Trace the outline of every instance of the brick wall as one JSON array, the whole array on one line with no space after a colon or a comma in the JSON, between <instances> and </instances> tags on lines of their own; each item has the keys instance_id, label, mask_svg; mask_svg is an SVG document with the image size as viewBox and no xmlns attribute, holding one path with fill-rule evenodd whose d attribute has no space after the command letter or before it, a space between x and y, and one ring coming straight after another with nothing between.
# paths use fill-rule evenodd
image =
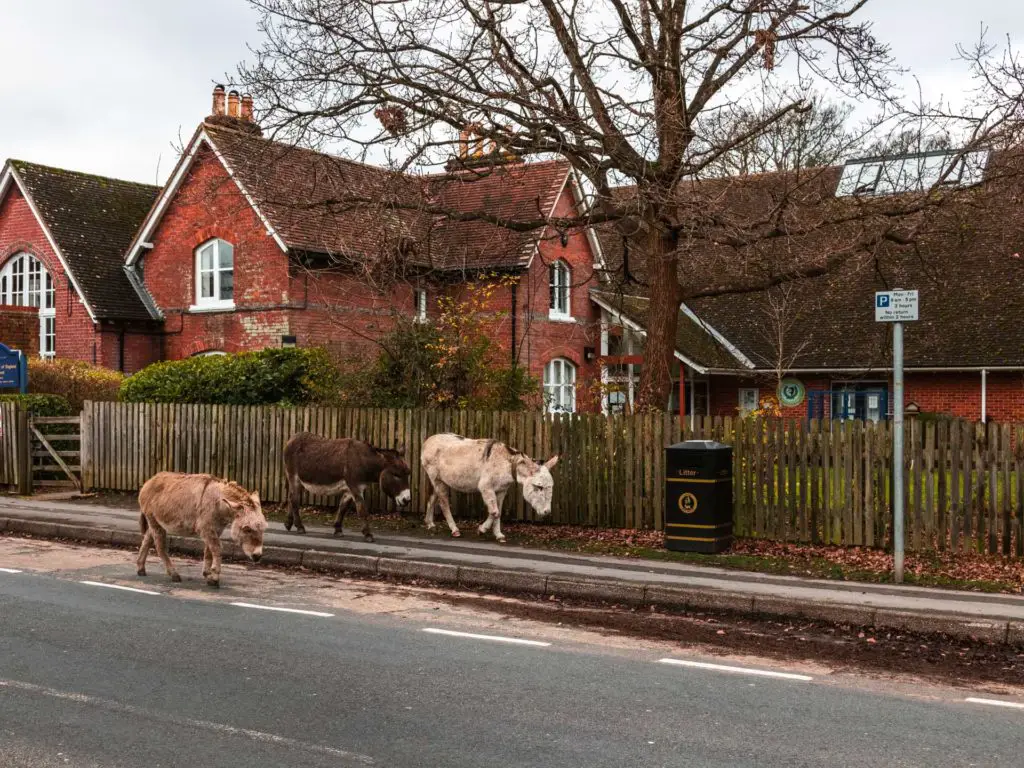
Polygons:
<instances>
[{"instance_id":1,"label":"brick wall","mask_svg":"<svg viewBox=\"0 0 1024 768\"><path fill-rule=\"evenodd\" d=\"M10 306L0 306L0 342L9 348L19 350L28 357L33 357L39 355L40 339L40 328L37 308Z\"/></svg>"},{"instance_id":2,"label":"brick wall","mask_svg":"<svg viewBox=\"0 0 1024 768\"><path fill-rule=\"evenodd\" d=\"M142 268L145 284L165 316L163 355L165 359L180 359L204 351L234 352L280 345L282 335L289 335L289 293L288 260L211 151L203 146L190 172L167 209L151 240L155 246L145 256ZM225 240L234 246L234 291L235 311L200 312L191 310L196 300L195 250L213 237Z\"/></svg>"},{"instance_id":3,"label":"brick wall","mask_svg":"<svg viewBox=\"0 0 1024 768\"><path fill-rule=\"evenodd\" d=\"M55 325L57 357L77 359L93 362L99 355L97 334L92 321L30 208L28 203L16 186L11 186L0 204L0 268L15 254L27 252L39 259L54 280L56 308Z\"/></svg>"},{"instance_id":4,"label":"brick wall","mask_svg":"<svg viewBox=\"0 0 1024 768\"><path fill-rule=\"evenodd\" d=\"M975 421L981 419L981 372L906 373L904 405L915 403L922 412L949 415ZM988 420L1000 422L1024 422L1024 372L990 372L987 377L986 411ZM748 387L759 387L761 396L774 393L774 381L767 379L740 379L724 376L711 377L709 390L711 415L737 415L738 389ZM809 391L833 389L839 381L849 381L849 378L837 379L798 377ZM784 410L784 418L807 418L807 402L798 407ZM892 382L887 373L871 379L888 379L888 390L892 399Z\"/></svg>"}]
</instances>

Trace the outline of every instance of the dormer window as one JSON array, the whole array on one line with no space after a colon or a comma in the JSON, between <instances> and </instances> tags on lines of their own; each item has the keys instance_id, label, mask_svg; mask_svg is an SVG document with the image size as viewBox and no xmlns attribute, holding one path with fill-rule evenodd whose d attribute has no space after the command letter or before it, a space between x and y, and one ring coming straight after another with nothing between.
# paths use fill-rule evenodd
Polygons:
<instances>
[{"instance_id":1,"label":"dormer window","mask_svg":"<svg viewBox=\"0 0 1024 768\"><path fill-rule=\"evenodd\" d=\"M549 315L550 319L559 319L564 320L571 319L570 294L571 272L568 265L562 261L557 261L550 265L549 273L550 293Z\"/></svg>"},{"instance_id":2,"label":"dormer window","mask_svg":"<svg viewBox=\"0 0 1024 768\"><path fill-rule=\"evenodd\" d=\"M196 250L195 268L196 282L196 301L193 309L203 310L216 309L230 309L234 307L233 277L233 246L224 240L216 239L205 243Z\"/></svg>"}]
</instances>

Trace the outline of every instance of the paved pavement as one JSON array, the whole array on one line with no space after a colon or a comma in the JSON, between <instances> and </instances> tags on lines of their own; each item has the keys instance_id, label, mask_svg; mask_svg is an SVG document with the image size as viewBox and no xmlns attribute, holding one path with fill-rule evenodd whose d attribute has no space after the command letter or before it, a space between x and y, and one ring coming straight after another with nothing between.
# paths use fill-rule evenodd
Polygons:
<instances>
[{"instance_id":1,"label":"paved pavement","mask_svg":"<svg viewBox=\"0 0 1024 768\"><path fill-rule=\"evenodd\" d=\"M356 531L336 539L329 528L310 525L305 536L285 532L280 524L272 523L267 538L269 561L328 569L357 571L542 594L698 609L721 609L804 617L886 628L944 632L955 635L1024 644L1024 596L994 595L891 585L874 585L748 573L677 563L565 554L465 538L403 536L382 531L374 544L365 543ZM102 541L138 542L137 512L86 504L54 503L0 498L0 528L91 540L91 530L100 529Z\"/></svg>"},{"instance_id":2,"label":"paved pavement","mask_svg":"<svg viewBox=\"0 0 1024 768\"><path fill-rule=\"evenodd\" d=\"M681 667L661 662L662 652L643 648L627 655L573 642L523 645L450 631L427 621L335 610L318 615L266 611L240 604L229 594L192 595L155 580L132 581L152 593L121 591L52 574L0 571L0 762L7 768L205 766L392 766L460 768L474 766L614 767L631 766L952 766L1017 764L1024 711L967 702L962 696L900 695L777 670L691 666L710 661L672 652Z\"/></svg>"}]
</instances>

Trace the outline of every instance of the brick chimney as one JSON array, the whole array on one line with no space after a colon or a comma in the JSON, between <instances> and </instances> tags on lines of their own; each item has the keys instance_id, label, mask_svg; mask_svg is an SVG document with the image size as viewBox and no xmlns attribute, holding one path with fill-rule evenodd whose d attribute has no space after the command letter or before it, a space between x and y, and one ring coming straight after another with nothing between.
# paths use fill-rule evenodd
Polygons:
<instances>
[{"instance_id":1,"label":"brick chimney","mask_svg":"<svg viewBox=\"0 0 1024 768\"><path fill-rule=\"evenodd\" d=\"M225 89L223 85L217 84L213 90L212 115L220 116L225 114Z\"/></svg>"},{"instance_id":2,"label":"brick chimney","mask_svg":"<svg viewBox=\"0 0 1024 768\"><path fill-rule=\"evenodd\" d=\"M249 94L244 94L241 98L241 119L247 122L253 122L253 97Z\"/></svg>"},{"instance_id":3,"label":"brick chimney","mask_svg":"<svg viewBox=\"0 0 1024 768\"><path fill-rule=\"evenodd\" d=\"M227 96L227 114L228 116L237 118L241 116L240 107L240 101L239 94L237 90L232 89Z\"/></svg>"}]
</instances>

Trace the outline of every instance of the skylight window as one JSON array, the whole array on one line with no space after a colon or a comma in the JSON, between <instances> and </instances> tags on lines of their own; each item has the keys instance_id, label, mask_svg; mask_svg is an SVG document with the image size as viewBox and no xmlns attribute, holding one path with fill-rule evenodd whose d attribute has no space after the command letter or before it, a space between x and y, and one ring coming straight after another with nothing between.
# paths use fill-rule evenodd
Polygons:
<instances>
[{"instance_id":1,"label":"skylight window","mask_svg":"<svg viewBox=\"0 0 1024 768\"><path fill-rule=\"evenodd\" d=\"M979 183L983 178L989 155L988 151L971 152L961 155L957 150L883 158L872 158L850 161L845 166L836 192L836 196L871 196L925 191L937 186L946 187L967 187Z\"/></svg>"}]
</instances>

